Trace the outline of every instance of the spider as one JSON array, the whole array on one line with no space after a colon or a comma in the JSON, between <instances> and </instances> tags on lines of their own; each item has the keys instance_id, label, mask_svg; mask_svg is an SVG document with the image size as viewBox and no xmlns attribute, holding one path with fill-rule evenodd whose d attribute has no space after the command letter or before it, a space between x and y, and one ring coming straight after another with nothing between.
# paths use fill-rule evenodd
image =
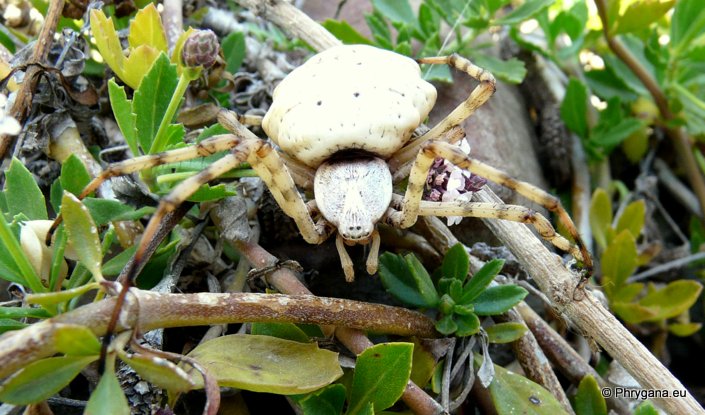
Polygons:
<instances>
[{"instance_id":1,"label":"spider","mask_svg":"<svg viewBox=\"0 0 705 415\"><path fill-rule=\"evenodd\" d=\"M126 281L131 282L139 263L144 261L145 251L163 218L181 204L203 184L248 161L264 182L283 211L294 220L303 238L311 244L321 244L337 230L336 245L347 282L354 279L353 264L344 245L370 244L366 267L370 275L377 271L380 239L376 226L379 222L399 228L408 228L416 222L419 215L456 216L503 219L531 224L542 237L582 262L589 274L592 261L572 221L557 198L530 184L516 180L499 170L469 157L453 143L463 135L453 134L458 125L492 96L496 83L493 75L458 55L422 58L417 61L396 53L364 45L342 45L321 52L290 73L274 90L272 105L262 120L263 129L280 150L256 136L238 121L238 114L222 109L217 120L232 133L212 137L192 146L112 164L88 185L80 197L88 195L107 179L167 163L177 162L228 150L228 154L178 185L163 199L147 225ZM523 206L501 204L456 202L434 202L421 200L429 170L434 160L439 157L480 176L505 186L556 213L576 243L572 244L557 233L545 217ZM435 103L436 89L422 78L419 64L446 64L480 81L468 97L438 124L413 140L413 134L426 118ZM409 178L404 196L393 193L393 184ZM296 186L314 191L314 200L305 202Z\"/></svg>"}]
</instances>

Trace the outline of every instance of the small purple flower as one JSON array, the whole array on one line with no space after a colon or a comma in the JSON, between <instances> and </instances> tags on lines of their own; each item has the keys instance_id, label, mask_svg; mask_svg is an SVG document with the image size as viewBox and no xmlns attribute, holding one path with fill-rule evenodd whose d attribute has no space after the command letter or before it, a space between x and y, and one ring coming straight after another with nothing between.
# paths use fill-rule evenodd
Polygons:
<instances>
[{"instance_id":1,"label":"small purple flower","mask_svg":"<svg viewBox=\"0 0 705 415\"><path fill-rule=\"evenodd\" d=\"M458 201L469 202L473 192L480 190L486 184L487 180L457 167L442 158L436 158L431 167L426 181L426 185L424 193L424 200L445 202ZM462 217L448 217L448 226L459 223Z\"/></svg>"}]
</instances>

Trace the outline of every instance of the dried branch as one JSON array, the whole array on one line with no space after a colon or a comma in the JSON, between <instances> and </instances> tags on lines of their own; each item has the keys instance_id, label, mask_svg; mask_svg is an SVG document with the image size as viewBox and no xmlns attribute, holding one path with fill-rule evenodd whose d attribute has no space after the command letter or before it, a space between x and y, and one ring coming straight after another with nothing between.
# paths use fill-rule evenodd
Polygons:
<instances>
[{"instance_id":1,"label":"dried branch","mask_svg":"<svg viewBox=\"0 0 705 415\"><path fill-rule=\"evenodd\" d=\"M432 320L417 312L402 308L342 299L317 297L309 295L291 295L232 293L164 294L132 289L117 325L117 332L137 326L143 332L160 328L255 322L281 322L343 326L363 330L407 336L432 337L437 336ZM97 336L105 335L108 322L115 306L116 299L112 298L84 306L72 311L35 324L23 330L6 333L0 337L0 378L7 376L33 361L56 353L53 336L65 324L86 326ZM139 313L135 312L138 303Z\"/></svg>"},{"instance_id":2,"label":"dried branch","mask_svg":"<svg viewBox=\"0 0 705 415\"><path fill-rule=\"evenodd\" d=\"M64 4L64 0L50 0L46 16L42 27L35 44L35 48L29 62L29 65L15 99L13 105L8 114L23 124L31 108L33 93L37 86L40 78L39 74L43 70L40 66L31 64L40 64L45 61L51 48L56 29ZM4 159L7 152L14 142L14 137L4 134L0 136L0 159Z\"/></svg>"}]
</instances>

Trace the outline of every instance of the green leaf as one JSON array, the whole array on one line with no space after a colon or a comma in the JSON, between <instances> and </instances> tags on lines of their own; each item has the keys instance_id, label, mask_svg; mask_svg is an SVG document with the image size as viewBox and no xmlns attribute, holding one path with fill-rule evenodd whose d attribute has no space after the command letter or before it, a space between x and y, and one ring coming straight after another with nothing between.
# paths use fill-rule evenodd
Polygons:
<instances>
[{"instance_id":1,"label":"green leaf","mask_svg":"<svg viewBox=\"0 0 705 415\"><path fill-rule=\"evenodd\" d=\"M501 259L494 259L488 262L479 270L471 278L465 285L463 289L463 294L459 302L462 304L468 304L477 298L481 293L494 279L497 274L501 271L505 261Z\"/></svg>"},{"instance_id":2,"label":"green leaf","mask_svg":"<svg viewBox=\"0 0 705 415\"><path fill-rule=\"evenodd\" d=\"M102 258L101 243L97 228L87 208L82 204L80 200L68 192L64 192L62 203L62 212L69 245L73 247L81 262L93 275L97 282L103 279L101 268Z\"/></svg>"},{"instance_id":3,"label":"green leaf","mask_svg":"<svg viewBox=\"0 0 705 415\"><path fill-rule=\"evenodd\" d=\"M51 317L50 313L43 309L27 307L16 307L4 306L0 308L0 318L33 318L42 319L46 318Z\"/></svg>"},{"instance_id":4,"label":"green leaf","mask_svg":"<svg viewBox=\"0 0 705 415\"><path fill-rule=\"evenodd\" d=\"M390 253L385 253L380 256L379 263L379 273L381 281L387 291L399 300L411 305L418 307L433 307L437 305L440 299L431 279L428 273L412 253L404 257Z\"/></svg>"},{"instance_id":5,"label":"green leaf","mask_svg":"<svg viewBox=\"0 0 705 415\"><path fill-rule=\"evenodd\" d=\"M634 411L634 415L659 415L661 412L655 408L651 402L650 401L646 401L637 406L637 407Z\"/></svg>"},{"instance_id":6,"label":"green leaf","mask_svg":"<svg viewBox=\"0 0 705 415\"><path fill-rule=\"evenodd\" d=\"M618 19L614 33L625 33L648 29L651 24L657 21L667 13L675 4L675 0L643 0L632 2Z\"/></svg>"},{"instance_id":7,"label":"green leaf","mask_svg":"<svg viewBox=\"0 0 705 415\"><path fill-rule=\"evenodd\" d=\"M526 68L523 62L515 58L511 58L507 60L500 59L490 55L478 53L474 53L472 56L474 63L490 72L498 78L508 83L517 84L522 82L526 74Z\"/></svg>"},{"instance_id":8,"label":"green leaf","mask_svg":"<svg viewBox=\"0 0 705 415\"><path fill-rule=\"evenodd\" d=\"M437 35L440 25L440 17L434 9L426 3L422 3L419 7L418 12L418 17L419 25L421 29L424 33L427 38L433 37Z\"/></svg>"},{"instance_id":9,"label":"green leaf","mask_svg":"<svg viewBox=\"0 0 705 415\"><path fill-rule=\"evenodd\" d=\"M30 294L26 296L27 303L40 305L44 307L47 307L66 302L83 294L89 291L98 289L99 287L98 283L90 283L88 284L80 285L74 288L55 292L45 292Z\"/></svg>"},{"instance_id":10,"label":"green leaf","mask_svg":"<svg viewBox=\"0 0 705 415\"><path fill-rule=\"evenodd\" d=\"M101 345L98 339L90 329L84 326L69 324L60 324L54 335L54 343L56 350L68 356L99 356Z\"/></svg>"},{"instance_id":11,"label":"green leaf","mask_svg":"<svg viewBox=\"0 0 705 415\"><path fill-rule=\"evenodd\" d=\"M119 218L123 219L132 213L135 215L140 215L134 219L138 219L144 215L144 212L136 213L137 211L132 207L114 199L90 198L85 198L82 202L88 209L92 217L95 221L97 225L104 225Z\"/></svg>"},{"instance_id":12,"label":"green leaf","mask_svg":"<svg viewBox=\"0 0 705 415\"><path fill-rule=\"evenodd\" d=\"M500 323L490 326L485 329L490 343L509 343L517 340L525 334L528 329L524 324L516 322L507 322L505 323Z\"/></svg>"},{"instance_id":13,"label":"green leaf","mask_svg":"<svg viewBox=\"0 0 705 415\"><path fill-rule=\"evenodd\" d=\"M124 76L125 56L124 56L121 44L113 23L112 18L107 18L103 11L98 9L92 9L90 13L90 22L92 31L95 37L96 45L105 62L120 79L127 83L128 81ZM129 84L134 90L138 85Z\"/></svg>"},{"instance_id":14,"label":"green leaf","mask_svg":"<svg viewBox=\"0 0 705 415\"><path fill-rule=\"evenodd\" d=\"M645 210L646 208L644 200L638 200L629 204L624 210L619 218L617 223L616 232L618 233L624 230L628 230L636 240L639 236L643 228L645 219Z\"/></svg>"},{"instance_id":15,"label":"green leaf","mask_svg":"<svg viewBox=\"0 0 705 415\"><path fill-rule=\"evenodd\" d=\"M195 385L187 373L181 368L172 362L160 357L135 354L121 353L120 358L139 374L141 378L161 388L166 390L171 394L179 394L194 389Z\"/></svg>"},{"instance_id":16,"label":"green leaf","mask_svg":"<svg viewBox=\"0 0 705 415\"><path fill-rule=\"evenodd\" d=\"M111 107L117 123L130 149L135 156L140 155L137 139L136 124L136 116L133 112L132 107L132 101L128 100L124 88L116 83L113 78L108 81L108 89Z\"/></svg>"},{"instance_id":17,"label":"green leaf","mask_svg":"<svg viewBox=\"0 0 705 415\"><path fill-rule=\"evenodd\" d=\"M352 415L363 413L365 408L369 403L373 404L375 413L392 406L401 396L405 389L410 377L413 349L413 343L382 343L368 348L358 356L351 389L347 414Z\"/></svg>"},{"instance_id":18,"label":"green leaf","mask_svg":"<svg viewBox=\"0 0 705 415\"><path fill-rule=\"evenodd\" d=\"M369 14L365 15L365 19L372 33L373 37L378 44L379 47L386 49L392 49L391 37L391 33L387 24L380 12L375 10L374 14Z\"/></svg>"},{"instance_id":19,"label":"green leaf","mask_svg":"<svg viewBox=\"0 0 705 415\"><path fill-rule=\"evenodd\" d=\"M694 334L699 331L702 327L702 323L670 323L668 327L669 332L677 336L681 337L685 337L690 336Z\"/></svg>"},{"instance_id":20,"label":"green leaf","mask_svg":"<svg viewBox=\"0 0 705 415\"><path fill-rule=\"evenodd\" d=\"M342 413L346 395L346 388L341 384L333 384L311 393L296 401L306 415L339 415Z\"/></svg>"},{"instance_id":21,"label":"green leaf","mask_svg":"<svg viewBox=\"0 0 705 415\"><path fill-rule=\"evenodd\" d=\"M606 402L601 393L600 388L595 378L590 375L586 375L581 379L575 399L575 404L574 404L576 415L607 415L607 411Z\"/></svg>"},{"instance_id":22,"label":"green leaf","mask_svg":"<svg viewBox=\"0 0 705 415\"><path fill-rule=\"evenodd\" d=\"M254 335L262 335L271 336L283 339L304 343L311 342L308 336L305 332L295 325L290 323L252 323L250 332Z\"/></svg>"},{"instance_id":23,"label":"green leaf","mask_svg":"<svg viewBox=\"0 0 705 415\"><path fill-rule=\"evenodd\" d=\"M544 415L548 414L557 415L566 414L566 412L556 398L541 386L522 376L516 374L505 369L500 366L495 365L495 375L489 388L491 398L498 415L507 415L519 413L526 415Z\"/></svg>"},{"instance_id":24,"label":"green leaf","mask_svg":"<svg viewBox=\"0 0 705 415\"><path fill-rule=\"evenodd\" d=\"M603 70L593 70L585 73L585 77L588 85L592 92L603 99L606 100L616 97L620 98L623 102L630 102L636 100L638 95L629 89L627 86L611 69L608 68Z\"/></svg>"},{"instance_id":25,"label":"green leaf","mask_svg":"<svg viewBox=\"0 0 705 415\"><path fill-rule=\"evenodd\" d=\"M159 51L167 52L167 43L166 36L159 13L152 2L148 6L141 9L136 14L130 25L128 39L129 45L132 49L142 45L148 45L153 47Z\"/></svg>"},{"instance_id":26,"label":"green leaf","mask_svg":"<svg viewBox=\"0 0 705 415\"><path fill-rule=\"evenodd\" d=\"M506 312L520 302L528 293L524 288L514 285L502 285L489 288L485 290L473 301L475 309L474 312L478 315L483 316L500 314Z\"/></svg>"},{"instance_id":27,"label":"green leaf","mask_svg":"<svg viewBox=\"0 0 705 415\"><path fill-rule=\"evenodd\" d=\"M414 26L417 22L410 4L408 0L372 0L372 4L376 10L380 12L392 22L403 23Z\"/></svg>"},{"instance_id":28,"label":"green leaf","mask_svg":"<svg viewBox=\"0 0 705 415\"><path fill-rule=\"evenodd\" d=\"M671 21L670 47L674 52L675 58L694 42L696 38L701 36L705 31L705 9L702 4L702 0L679 0L676 5Z\"/></svg>"},{"instance_id":29,"label":"green leaf","mask_svg":"<svg viewBox=\"0 0 705 415\"><path fill-rule=\"evenodd\" d=\"M84 415L130 415L130 407L117 378L113 368L111 367L104 372L98 384L88 400L85 410Z\"/></svg>"},{"instance_id":30,"label":"green leaf","mask_svg":"<svg viewBox=\"0 0 705 415\"><path fill-rule=\"evenodd\" d=\"M169 63L169 60L165 54L161 54L154 63L140 84L134 95L133 104L133 111L136 115L135 122L139 144L145 154L149 153L151 146L174 93L178 82L176 70L176 66ZM160 151L164 149L154 149Z\"/></svg>"},{"instance_id":31,"label":"green leaf","mask_svg":"<svg viewBox=\"0 0 705 415\"><path fill-rule=\"evenodd\" d=\"M85 166L75 154L71 154L64 162L62 165L60 180L61 185L63 190L67 191L77 196L79 196L88 183L92 180Z\"/></svg>"},{"instance_id":32,"label":"green leaf","mask_svg":"<svg viewBox=\"0 0 705 415\"><path fill-rule=\"evenodd\" d=\"M313 391L331 383L343 374L338 363L338 354L327 350L319 349L315 343L301 343L268 336L246 335L228 335L204 342L188 354L202 365L217 379L219 386L232 387L258 392L265 392L279 394L299 394ZM202 379L194 379L198 388L202 386Z\"/></svg>"},{"instance_id":33,"label":"green leaf","mask_svg":"<svg viewBox=\"0 0 705 415\"><path fill-rule=\"evenodd\" d=\"M328 31L345 44L365 44L370 45L373 43L361 34L347 22L331 19L326 19L322 24Z\"/></svg>"},{"instance_id":34,"label":"green leaf","mask_svg":"<svg viewBox=\"0 0 705 415\"><path fill-rule=\"evenodd\" d=\"M30 287L33 292L45 292L46 290L30 261L26 253L24 252L19 240L20 236L17 230L17 225L11 226L6 222L5 215L0 214L0 269L3 273L2 278L8 281L12 281Z\"/></svg>"},{"instance_id":35,"label":"green leaf","mask_svg":"<svg viewBox=\"0 0 705 415\"><path fill-rule=\"evenodd\" d=\"M208 201L219 200L236 194L236 192L232 191L229 187L224 184L220 184L213 186L207 184L203 185L186 200L198 203Z\"/></svg>"},{"instance_id":36,"label":"green leaf","mask_svg":"<svg viewBox=\"0 0 705 415\"><path fill-rule=\"evenodd\" d=\"M511 25L519 23L532 17L554 3L554 0L526 0L526 1L506 15L494 22L494 25Z\"/></svg>"},{"instance_id":37,"label":"green leaf","mask_svg":"<svg viewBox=\"0 0 705 415\"><path fill-rule=\"evenodd\" d=\"M243 32L232 32L222 40L221 44L224 56L226 57L226 70L234 75L239 70L246 55L245 36Z\"/></svg>"},{"instance_id":38,"label":"green leaf","mask_svg":"<svg viewBox=\"0 0 705 415\"><path fill-rule=\"evenodd\" d=\"M603 283L605 290L608 294L620 287L626 282L627 278L633 274L637 267L637 252L635 239L630 232L625 230L619 233L612 241L606 249L601 257L601 261L603 277Z\"/></svg>"},{"instance_id":39,"label":"green leaf","mask_svg":"<svg viewBox=\"0 0 705 415\"><path fill-rule=\"evenodd\" d=\"M473 313L465 315L459 315L457 314L453 316L453 320L456 322L457 328L455 332L457 337L463 337L473 335L479 332L481 323L478 316Z\"/></svg>"},{"instance_id":40,"label":"green leaf","mask_svg":"<svg viewBox=\"0 0 705 415\"><path fill-rule=\"evenodd\" d=\"M19 330L29 326L29 324L24 323L14 320L10 319L0 318L0 334L4 333L8 331Z\"/></svg>"},{"instance_id":41,"label":"green leaf","mask_svg":"<svg viewBox=\"0 0 705 415\"><path fill-rule=\"evenodd\" d=\"M702 291L702 285L696 281L688 280L678 280L670 283L665 287L657 290L651 291L639 301L640 306L648 307L656 311L656 316L646 321L657 321L663 319L672 318L677 316L688 310L695 302Z\"/></svg>"},{"instance_id":42,"label":"green leaf","mask_svg":"<svg viewBox=\"0 0 705 415\"><path fill-rule=\"evenodd\" d=\"M431 344L434 340L427 341L414 338L413 340L414 344L412 360L412 370L409 379L422 388L428 383L432 376L437 362L432 350L433 346Z\"/></svg>"},{"instance_id":43,"label":"green leaf","mask_svg":"<svg viewBox=\"0 0 705 415\"><path fill-rule=\"evenodd\" d=\"M30 220L46 220L48 217L45 203L45 199L33 176L21 162L17 159L13 158L9 168L5 173L5 190L4 192L9 214L12 216L22 213Z\"/></svg>"},{"instance_id":44,"label":"green leaf","mask_svg":"<svg viewBox=\"0 0 705 415\"><path fill-rule=\"evenodd\" d=\"M561 117L568 128L580 137L584 139L588 138L587 109L587 87L580 81L574 78L571 78L567 87L565 96L560 109Z\"/></svg>"},{"instance_id":45,"label":"green leaf","mask_svg":"<svg viewBox=\"0 0 705 415\"><path fill-rule=\"evenodd\" d=\"M607 238L608 231L611 227L613 219L612 206L610 198L605 190L601 188L597 188L593 194L589 211L591 229L594 237L599 246L604 250L607 246L608 243Z\"/></svg>"},{"instance_id":46,"label":"green leaf","mask_svg":"<svg viewBox=\"0 0 705 415\"><path fill-rule=\"evenodd\" d=\"M43 359L30 363L0 386L0 402L16 405L26 405L43 401L60 391L90 363L96 360L99 356L62 356Z\"/></svg>"},{"instance_id":47,"label":"green leaf","mask_svg":"<svg viewBox=\"0 0 705 415\"><path fill-rule=\"evenodd\" d=\"M458 329L458 325L454 320L452 315L446 315L435 323L435 327L438 332L444 335L449 335L453 333Z\"/></svg>"},{"instance_id":48,"label":"green leaf","mask_svg":"<svg viewBox=\"0 0 705 415\"><path fill-rule=\"evenodd\" d=\"M614 302L622 302L626 303L631 302L643 291L644 285L643 283L629 283L622 286L613 291L611 295L610 300Z\"/></svg>"},{"instance_id":49,"label":"green leaf","mask_svg":"<svg viewBox=\"0 0 705 415\"><path fill-rule=\"evenodd\" d=\"M643 127L643 122L636 118L630 117L621 120L617 125L598 125L592 132L590 135L590 141L598 145L598 146L606 148L608 152L628 138L631 135L635 133Z\"/></svg>"}]
</instances>

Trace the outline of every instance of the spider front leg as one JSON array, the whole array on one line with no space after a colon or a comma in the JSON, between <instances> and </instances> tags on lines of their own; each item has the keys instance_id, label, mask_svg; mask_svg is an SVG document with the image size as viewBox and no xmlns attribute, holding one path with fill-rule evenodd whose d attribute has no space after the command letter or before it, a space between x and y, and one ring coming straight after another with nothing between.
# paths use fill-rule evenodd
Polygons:
<instances>
[{"instance_id":1,"label":"spider front leg","mask_svg":"<svg viewBox=\"0 0 705 415\"><path fill-rule=\"evenodd\" d=\"M394 174L395 182L399 175L405 175L408 170L407 164L414 160L420 149L425 142L439 138L455 127L459 125L470 116L492 96L496 89L496 80L492 74L463 57L455 54L448 56L420 58L416 61L421 64L446 64L469 75L481 83L474 88L466 100L461 103L433 128L423 135L399 150L389 159L390 168Z\"/></svg>"},{"instance_id":2,"label":"spider front leg","mask_svg":"<svg viewBox=\"0 0 705 415\"><path fill-rule=\"evenodd\" d=\"M556 197L533 185L515 179L495 168L471 158L458 147L444 142L432 141L425 144L419 153L412 167L406 193L401 204L401 210L388 215L390 223L403 228L409 227L415 223L419 215L464 216L505 219L530 224L535 227L539 234L559 248L569 252L584 265L588 275L592 273L592 260L572 220ZM422 202L421 198L428 173L433 161L437 157L443 158L459 167L518 192L519 194L557 214L578 247L573 246L564 238L556 233L548 220L541 215L527 208L521 206L480 203L470 203L464 204L454 203Z\"/></svg>"}]
</instances>

